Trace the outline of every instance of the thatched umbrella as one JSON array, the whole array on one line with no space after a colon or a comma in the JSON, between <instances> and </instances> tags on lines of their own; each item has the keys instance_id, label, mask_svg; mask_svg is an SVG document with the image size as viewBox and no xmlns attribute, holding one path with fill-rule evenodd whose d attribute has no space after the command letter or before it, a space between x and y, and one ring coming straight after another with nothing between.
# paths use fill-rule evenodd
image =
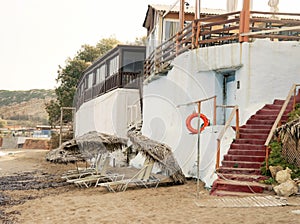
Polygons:
<instances>
[{"instance_id":1,"label":"thatched umbrella","mask_svg":"<svg viewBox=\"0 0 300 224\"><path fill-rule=\"evenodd\" d=\"M134 129L129 130L127 134L132 144L133 149L142 153L146 157L151 160L157 163L162 170L167 172L172 179L177 183L185 183L186 181L185 177L181 169L173 155L172 151L170 147L162 143L153 140L143 135L138 131Z\"/></svg>"},{"instance_id":2,"label":"thatched umbrella","mask_svg":"<svg viewBox=\"0 0 300 224\"><path fill-rule=\"evenodd\" d=\"M51 162L60 163L67 163L81 161L97 161L100 156L107 153L116 151L127 145L127 139L121 138L111 135L95 132L89 132L89 133L64 143L57 149L51 151L47 154L46 159ZM135 152L141 152L144 156L157 163L162 170L167 172L172 179L177 183L185 183L186 179L180 167L174 157L171 148L168 146L150 139L140 134L136 129L132 129L128 132L128 136L132 143L132 147Z\"/></svg>"},{"instance_id":3,"label":"thatched umbrella","mask_svg":"<svg viewBox=\"0 0 300 224\"><path fill-rule=\"evenodd\" d=\"M74 163L80 161L88 161L97 160L101 155L118 150L127 145L127 139L117 137L113 135L106 134L93 131L71 140L63 143L60 147L49 152L46 156L46 160L51 162L60 163Z\"/></svg>"}]
</instances>

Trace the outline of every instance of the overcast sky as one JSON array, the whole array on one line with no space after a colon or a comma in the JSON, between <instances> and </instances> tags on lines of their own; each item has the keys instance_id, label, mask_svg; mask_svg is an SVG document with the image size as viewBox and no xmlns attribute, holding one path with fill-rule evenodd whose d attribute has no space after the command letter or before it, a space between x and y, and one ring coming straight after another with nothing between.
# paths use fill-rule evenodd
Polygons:
<instances>
[{"instance_id":1,"label":"overcast sky","mask_svg":"<svg viewBox=\"0 0 300 224\"><path fill-rule=\"evenodd\" d=\"M112 36L123 42L133 42L136 37L141 37L146 35L146 29L142 27L148 4L173 4L176 0L111 0L107 1L103 0L0 0L0 27L1 31L0 40L0 66L1 76L0 89L9 90L50 89L55 88L56 84L55 80L57 76L58 65L64 66L65 60L69 57L73 57L83 44L95 45L100 39ZM298 0L280 0L280 11L300 12ZM201 0L201 7L226 9L226 0ZM254 10L269 10L267 4L268 0L254 0ZM239 8L240 10L242 0L239 0ZM194 0L189 0L190 4L194 3Z\"/></svg>"}]
</instances>

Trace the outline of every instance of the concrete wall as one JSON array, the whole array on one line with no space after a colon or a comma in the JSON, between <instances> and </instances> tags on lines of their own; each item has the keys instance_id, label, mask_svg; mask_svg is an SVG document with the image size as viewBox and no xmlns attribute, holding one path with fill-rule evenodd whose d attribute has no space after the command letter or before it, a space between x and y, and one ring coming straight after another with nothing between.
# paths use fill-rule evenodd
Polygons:
<instances>
[{"instance_id":1,"label":"concrete wall","mask_svg":"<svg viewBox=\"0 0 300 224\"><path fill-rule=\"evenodd\" d=\"M92 131L96 131L105 133L110 134L114 134L122 137L126 137L128 123L130 123L131 119L137 120L141 120L140 100L139 91L131 89L117 89L110 92L100 96L90 101L84 103L79 109L76 113L75 118L75 136L80 136L88 132ZM133 108L132 105L136 105Z\"/></svg>"},{"instance_id":2,"label":"concrete wall","mask_svg":"<svg viewBox=\"0 0 300 224\"><path fill-rule=\"evenodd\" d=\"M223 90L223 82L224 74L235 72L235 79L230 85L230 91L228 91L226 101L239 106L240 110L240 125L244 124L250 116L267 103L272 103L275 98L284 99L293 83L300 83L300 65L298 61L300 57L300 46L298 42L273 42L267 40L258 40L252 43L232 44L192 50L179 56L172 63L173 67L166 76L157 77L144 85L143 108L143 126L142 131L144 135L167 144L171 146L180 165L187 176L195 176L195 170L196 154L198 146L196 136L189 133L186 127L185 120L189 114L197 111L197 104L181 105L216 95L218 105L223 104L224 99ZM217 115L217 126L209 127L202 132L200 145L201 151L201 178L206 180L208 185L213 181L214 175L216 139L226 118L223 111L219 109ZM212 122L213 114L213 101L201 103L201 110ZM226 153L234 134L232 130L228 130L227 136L222 145L222 154ZM195 120L192 126L196 127L197 123ZM206 179L209 174L211 179Z\"/></svg>"}]
</instances>

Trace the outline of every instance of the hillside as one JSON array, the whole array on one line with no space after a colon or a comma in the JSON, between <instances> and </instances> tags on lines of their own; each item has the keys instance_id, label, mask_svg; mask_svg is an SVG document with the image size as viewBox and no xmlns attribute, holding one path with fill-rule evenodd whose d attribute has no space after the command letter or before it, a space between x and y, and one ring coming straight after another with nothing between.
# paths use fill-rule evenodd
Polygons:
<instances>
[{"instance_id":1,"label":"hillside","mask_svg":"<svg viewBox=\"0 0 300 224\"><path fill-rule=\"evenodd\" d=\"M35 126L38 124L47 124L48 116L45 109L45 103L51 100L56 98L54 90L34 89L35 90L21 91L16 91L0 90L0 117L7 122L7 125Z\"/></svg>"}]
</instances>

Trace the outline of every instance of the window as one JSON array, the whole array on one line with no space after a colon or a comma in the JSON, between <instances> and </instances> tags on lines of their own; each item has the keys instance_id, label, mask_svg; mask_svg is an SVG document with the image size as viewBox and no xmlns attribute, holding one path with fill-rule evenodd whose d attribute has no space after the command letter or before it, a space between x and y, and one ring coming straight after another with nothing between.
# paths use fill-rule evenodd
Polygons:
<instances>
[{"instance_id":1,"label":"window","mask_svg":"<svg viewBox=\"0 0 300 224\"><path fill-rule=\"evenodd\" d=\"M163 40L165 41L172 37L173 36L178 32L179 26L179 21L175 20L166 20L164 21L164 25Z\"/></svg>"},{"instance_id":2,"label":"window","mask_svg":"<svg viewBox=\"0 0 300 224\"><path fill-rule=\"evenodd\" d=\"M100 70L99 66L96 70L95 84L101 83L100 82Z\"/></svg>"},{"instance_id":3,"label":"window","mask_svg":"<svg viewBox=\"0 0 300 224\"><path fill-rule=\"evenodd\" d=\"M100 81L100 83L104 81L106 76L106 65L104 64L100 66L99 83Z\"/></svg>"},{"instance_id":4,"label":"window","mask_svg":"<svg viewBox=\"0 0 300 224\"><path fill-rule=\"evenodd\" d=\"M143 67L143 62L145 58L145 54L146 53L142 52L124 51L123 54L123 64L122 71L125 72L138 72L142 71Z\"/></svg>"},{"instance_id":5,"label":"window","mask_svg":"<svg viewBox=\"0 0 300 224\"><path fill-rule=\"evenodd\" d=\"M110 76L117 73L119 68L119 55L115 56L117 57L112 58L109 62L109 76Z\"/></svg>"},{"instance_id":6,"label":"window","mask_svg":"<svg viewBox=\"0 0 300 224\"><path fill-rule=\"evenodd\" d=\"M86 78L86 89L88 89L92 87L93 85L93 73L89 73Z\"/></svg>"}]
</instances>

